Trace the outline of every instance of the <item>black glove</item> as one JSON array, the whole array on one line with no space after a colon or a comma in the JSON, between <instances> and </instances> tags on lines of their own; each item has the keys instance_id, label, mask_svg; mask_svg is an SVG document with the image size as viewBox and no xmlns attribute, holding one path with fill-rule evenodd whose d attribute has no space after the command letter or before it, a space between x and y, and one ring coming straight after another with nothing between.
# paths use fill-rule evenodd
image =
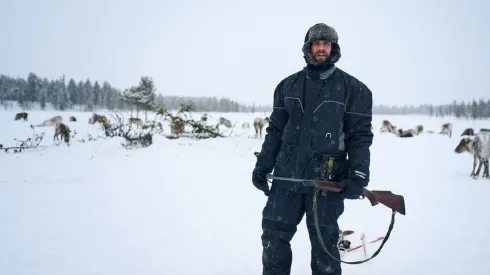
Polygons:
<instances>
[{"instance_id":1,"label":"black glove","mask_svg":"<svg viewBox=\"0 0 490 275\"><path fill-rule=\"evenodd\" d=\"M350 179L346 179L344 180L336 183L337 187L344 189L343 191L339 192L338 196L344 199L359 199L361 196L363 192L362 182L357 181L359 180Z\"/></svg>"},{"instance_id":2,"label":"black glove","mask_svg":"<svg viewBox=\"0 0 490 275\"><path fill-rule=\"evenodd\" d=\"M252 174L252 181L255 187L260 190L263 191L266 196L270 196L270 192L266 176L270 172L265 168L260 166L256 166Z\"/></svg>"}]
</instances>

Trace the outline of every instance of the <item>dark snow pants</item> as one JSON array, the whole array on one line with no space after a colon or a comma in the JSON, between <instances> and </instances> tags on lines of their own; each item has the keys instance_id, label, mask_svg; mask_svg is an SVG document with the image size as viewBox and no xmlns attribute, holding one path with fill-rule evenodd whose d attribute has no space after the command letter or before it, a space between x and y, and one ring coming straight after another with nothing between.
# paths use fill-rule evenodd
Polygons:
<instances>
[{"instance_id":1,"label":"dark snow pants","mask_svg":"<svg viewBox=\"0 0 490 275\"><path fill-rule=\"evenodd\" d=\"M263 275L289 275L291 271L292 259L292 251L290 246L290 242L297 230L297 226L301 221L306 212L306 222L309 234L311 245L311 262L310 264L313 275L341 275L341 269L340 262L333 259L324 251L319 242L317 236L314 223L313 208L313 201L314 189L305 193L298 193L287 190L273 184L271 187L271 193L263 210L262 226L263 230L262 238L263 252L262 256L263 268ZM324 241L330 253L337 258L340 258L337 243L339 236L339 229L337 221L344 209L344 202L333 193L327 193L325 197L320 193L317 198L318 216L320 227Z\"/></svg>"}]
</instances>

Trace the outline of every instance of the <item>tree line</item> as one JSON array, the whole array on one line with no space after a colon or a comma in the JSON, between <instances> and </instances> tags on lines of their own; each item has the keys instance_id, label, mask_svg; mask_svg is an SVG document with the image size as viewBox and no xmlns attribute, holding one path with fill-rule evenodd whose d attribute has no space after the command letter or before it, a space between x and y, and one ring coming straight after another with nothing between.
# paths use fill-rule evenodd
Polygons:
<instances>
[{"instance_id":1,"label":"tree line","mask_svg":"<svg viewBox=\"0 0 490 275\"><path fill-rule=\"evenodd\" d=\"M373 113L376 114L413 114L433 116L439 117L452 116L457 118L470 119L486 119L490 118L490 100L478 99L479 100L474 99L467 101L462 101L458 102L454 100L451 104L433 105L428 104L415 106L414 105L408 106L390 106L382 105L373 107Z\"/></svg>"},{"instance_id":2,"label":"tree line","mask_svg":"<svg viewBox=\"0 0 490 275\"><path fill-rule=\"evenodd\" d=\"M5 109L12 107L11 103L16 102L23 110L30 110L37 104L43 111L49 103L55 110L65 110L94 111L102 109L113 110L131 110L136 109L137 113L156 107L176 110L180 108L181 104L193 103L195 112L254 112L271 111L273 107L265 105L246 105L227 98L205 97L167 96L157 94L151 77L142 76L138 85L122 90L115 88L107 81L99 82L88 79L76 81L72 79L66 81L64 75L57 79L42 78L31 72L26 78L16 77L0 74L0 104Z\"/></svg>"},{"instance_id":3,"label":"tree line","mask_svg":"<svg viewBox=\"0 0 490 275\"><path fill-rule=\"evenodd\" d=\"M171 110L178 110L182 104L192 104L195 112L265 112L269 113L273 110L271 105L250 105L242 104L228 98L178 96L168 95L164 96L156 93L156 88L151 77L142 76L138 85L122 90L115 88L107 81L99 82L88 79L76 81L72 79L66 81L64 75L57 79L48 80L47 78L42 78L31 72L26 78L16 78L5 75L0 75L0 105L7 109L10 102L15 102L24 110L32 109L35 103L43 110L49 104L56 110L68 110L93 111L102 109L111 110L136 110L137 116L141 110L145 112L155 108L163 108ZM475 119L486 119L490 117L490 100L478 99L458 102L454 101L450 104L434 105L424 104L416 106L397 106L377 105L373 106L373 114L416 114L440 117L449 116L454 116L458 118Z\"/></svg>"},{"instance_id":4,"label":"tree line","mask_svg":"<svg viewBox=\"0 0 490 275\"><path fill-rule=\"evenodd\" d=\"M93 82L88 79L84 81L76 81L71 79L67 82L63 76L57 79L52 79L42 78L33 73L29 73L27 79L21 78L15 78L4 75L0 75L0 104L5 107L8 101L15 102L23 109L28 110L33 108L36 103L44 110L49 103L54 109L61 111L71 109L85 111L91 111L104 108L111 110L124 108L121 93L119 90L113 87L106 80L101 84L97 81Z\"/></svg>"}]
</instances>

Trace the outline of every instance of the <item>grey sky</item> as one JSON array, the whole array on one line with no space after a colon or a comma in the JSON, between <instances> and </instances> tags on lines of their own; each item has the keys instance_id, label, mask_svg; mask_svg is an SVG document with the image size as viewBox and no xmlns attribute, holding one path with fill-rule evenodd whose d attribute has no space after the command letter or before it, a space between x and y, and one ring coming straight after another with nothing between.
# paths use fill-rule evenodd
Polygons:
<instances>
[{"instance_id":1,"label":"grey sky","mask_svg":"<svg viewBox=\"0 0 490 275\"><path fill-rule=\"evenodd\" d=\"M0 22L2 36L0 46L0 74L25 77L31 71L42 77L55 78L62 75L77 80L107 80L120 90L137 84L142 75L152 76L159 93L166 95L213 96L233 98L243 103L271 104L274 87L285 77L299 70L305 65L301 49L306 30L315 23L323 22L334 27L338 32L342 56L337 66L364 82L372 90L375 104L448 103L455 99L489 98L490 58L490 31L490 0L474 1L427 0L409 1L379 0L337 1L265 1L261 0L235 1L100 0L69 1L65 0L0 0Z\"/></svg>"}]
</instances>

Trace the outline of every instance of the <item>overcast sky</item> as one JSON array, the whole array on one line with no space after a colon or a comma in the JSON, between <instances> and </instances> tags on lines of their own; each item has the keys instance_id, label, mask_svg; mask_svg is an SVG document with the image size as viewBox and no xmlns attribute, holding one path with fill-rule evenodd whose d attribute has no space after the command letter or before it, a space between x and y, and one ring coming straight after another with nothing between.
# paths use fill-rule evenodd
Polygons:
<instances>
[{"instance_id":1,"label":"overcast sky","mask_svg":"<svg viewBox=\"0 0 490 275\"><path fill-rule=\"evenodd\" d=\"M0 0L0 74L26 78L30 71L42 77L56 78L62 75L77 80L108 81L117 88L124 89L137 84L142 75L152 76L158 92L164 95L213 96L231 98L243 103L271 104L274 87L284 78L302 69L305 64L301 50L305 34L309 27L321 21L337 29L342 56L337 66L365 83L372 91L375 104L398 104L445 103L476 98L490 99L490 1L460 0L433 0L403 1L385 0L332 1L250 0L245 1L137 0Z\"/></svg>"}]
</instances>

